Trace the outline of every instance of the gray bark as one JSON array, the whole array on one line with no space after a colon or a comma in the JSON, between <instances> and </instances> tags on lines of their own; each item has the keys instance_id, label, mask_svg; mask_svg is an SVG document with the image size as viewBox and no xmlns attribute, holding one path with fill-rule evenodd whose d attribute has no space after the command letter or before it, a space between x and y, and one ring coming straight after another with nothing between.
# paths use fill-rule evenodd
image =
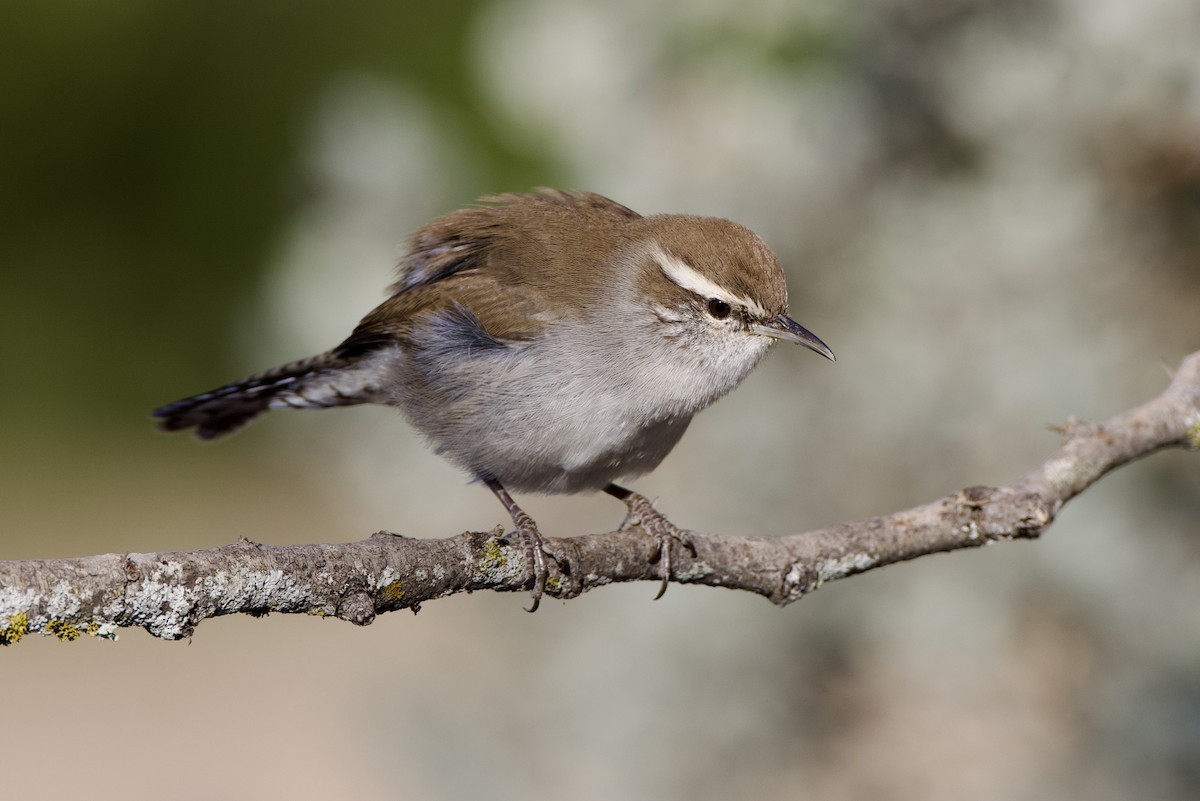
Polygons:
<instances>
[{"instance_id":1,"label":"gray bark","mask_svg":"<svg viewBox=\"0 0 1200 801\"><path fill-rule=\"evenodd\" d=\"M10 644L28 633L52 634L69 641L85 634L112 638L120 627L138 626L163 639L188 638L203 619L227 614L280 612L332 616L365 626L381 613L407 608L415 611L427 601L457 593L483 590L522 591L529 580L526 555L499 530L467 533L444 539L415 539L384 532L347 544L270 546L244 540L222 547L188 552L111 554L73 559L0 562L0 644ZM1053 521L1061 507L1110 470L1166 447L1200 448L1200 354L1186 357L1167 389L1155 399L1097 425L1070 419L1061 429L1064 441L1051 456L1010 486L972 486L928 504L890 514L793 535L771 538L692 533L695 554L681 547L673 552L672 581L753 591L780 605L791 603L826 582L928 554L982 546L996 541L1038 537ZM550 549L565 559L569 574L553 564L546 595L566 599L611 582L659 580L658 566L652 562L653 542L634 529L546 541Z\"/></svg>"}]
</instances>

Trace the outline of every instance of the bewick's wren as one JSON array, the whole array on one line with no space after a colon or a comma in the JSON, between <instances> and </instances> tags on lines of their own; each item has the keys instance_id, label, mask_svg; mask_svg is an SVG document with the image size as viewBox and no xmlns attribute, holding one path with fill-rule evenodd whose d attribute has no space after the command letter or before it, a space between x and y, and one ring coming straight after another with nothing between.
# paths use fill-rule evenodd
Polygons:
<instances>
[{"instance_id":1,"label":"bewick's wren","mask_svg":"<svg viewBox=\"0 0 1200 801\"><path fill-rule=\"evenodd\" d=\"M415 232L389 298L361 321L351 335L334 349L162 407L154 412L165 431L193 428L202 440L228 434L269 409L330 407L374 402L394 406L449 459L486 484L505 506L527 551L535 611L548 575L545 546L537 528L504 489L564 494L601 489L625 501L632 520L655 537L663 591L669 578L672 541L690 542L643 497L612 482L653 470L681 438L693 415L735 387L778 339L798 343L833 360L833 353L821 340L788 317L785 277L774 255L754 232L725 219L678 215L643 216L592 192L543 191L483 198L483 206L461 209L434 220Z\"/></svg>"}]
</instances>

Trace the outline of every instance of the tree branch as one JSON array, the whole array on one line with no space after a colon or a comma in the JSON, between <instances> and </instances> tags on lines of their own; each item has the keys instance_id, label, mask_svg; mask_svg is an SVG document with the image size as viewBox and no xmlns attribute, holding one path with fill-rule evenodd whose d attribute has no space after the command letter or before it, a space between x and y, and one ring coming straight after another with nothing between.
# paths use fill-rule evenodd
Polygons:
<instances>
[{"instance_id":1,"label":"tree branch","mask_svg":"<svg viewBox=\"0 0 1200 801\"><path fill-rule=\"evenodd\" d=\"M282 612L334 616L365 626L381 613L406 608L417 611L423 602L465 591L519 591L527 587L526 559L519 546L505 541L499 528L487 533L469 532L445 539L413 539L385 532L347 544L271 546L244 540L222 547L190 552L112 554L76 559L0 562L0 643L9 644L27 633L53 634L67 641L86 634L113 638L118 627L139 626L164 639L188 638L201 620L224 614ZM1111 469L1166 447L1200 448L1200 354L1187 356L1166 390L1154 400L1097 425L1069 419L1058 451L1015 483L1002 487L973 486L931 503L887 515L777 538L693 534L694 552L675 553L672 580L753 591L782 606L792 602L826 582L928 554L978 546L999 540L1038 537L1064 505ZM547 541L550 548L567 559L570 573L554 570L546 594L564 599L612 582L659 580L649 538L619 531Z\"/></svg>"}]
</instances>

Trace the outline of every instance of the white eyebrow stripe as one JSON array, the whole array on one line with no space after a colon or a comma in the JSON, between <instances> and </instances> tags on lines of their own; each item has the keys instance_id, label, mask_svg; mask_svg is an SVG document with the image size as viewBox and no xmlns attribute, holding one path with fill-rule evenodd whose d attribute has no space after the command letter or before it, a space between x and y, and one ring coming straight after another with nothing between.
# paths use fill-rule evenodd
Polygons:
<instances>
[{"instance_id":1,"label":"white eyebrow stripe","mask_svg":"<svg viewBox=\"0 0 1200 801\"><path fill-rule=\"evenodd\" d=\"M767 310L757 301L736 294L716 283L679 259L660 249L654 254L664 274L672 281L682 288L706 298L715 298L734 306L746 308L753 316L764 318L768 316Z\"/></svg>"}]
</instances>

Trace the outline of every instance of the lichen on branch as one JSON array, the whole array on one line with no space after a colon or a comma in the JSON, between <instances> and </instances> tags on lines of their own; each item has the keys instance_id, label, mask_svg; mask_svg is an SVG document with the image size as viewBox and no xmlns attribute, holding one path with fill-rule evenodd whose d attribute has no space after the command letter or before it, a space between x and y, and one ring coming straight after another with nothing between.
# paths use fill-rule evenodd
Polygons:
<instances>
[{"instance_id":1,"label":"lichen on branch","mask_svg":"<svg viewBox=\"0 0 1200 801\"><path fill-rule=\"evenodd\" d=\"M72 641L84 635L113 639L120 627L141 627L164 640L190 637L201 620L227 614L300 613L369 625L378 614L403 609L418 610L423 603L460 592L525 590L530 580L523 551L498 529L438 539L416 539L383 532L353 543L269 546L243 539L229 545L191 552L110 554L73 559L0 562L0 645L13 644L32 632ZM1200 449L1200 355L1200 351L1185 358L1165 391L1147 403L1095 425L1071 419L1061 429L1063 441L1054 453L1011 485L1000 487L969 486L957 493L911 509L784 537L752 537L689 533L693 549L675 555L671 580L752 591L780 605L791 603L825 583L893 563L997 541L1037 537L1052 523L1062 506L1112 469L1167 447ZM650 539L618 531L546 541L570 568L566 573L555 564L545 592L564 599L613 582L660 580Z\"/></svg>"}]
</instances>

